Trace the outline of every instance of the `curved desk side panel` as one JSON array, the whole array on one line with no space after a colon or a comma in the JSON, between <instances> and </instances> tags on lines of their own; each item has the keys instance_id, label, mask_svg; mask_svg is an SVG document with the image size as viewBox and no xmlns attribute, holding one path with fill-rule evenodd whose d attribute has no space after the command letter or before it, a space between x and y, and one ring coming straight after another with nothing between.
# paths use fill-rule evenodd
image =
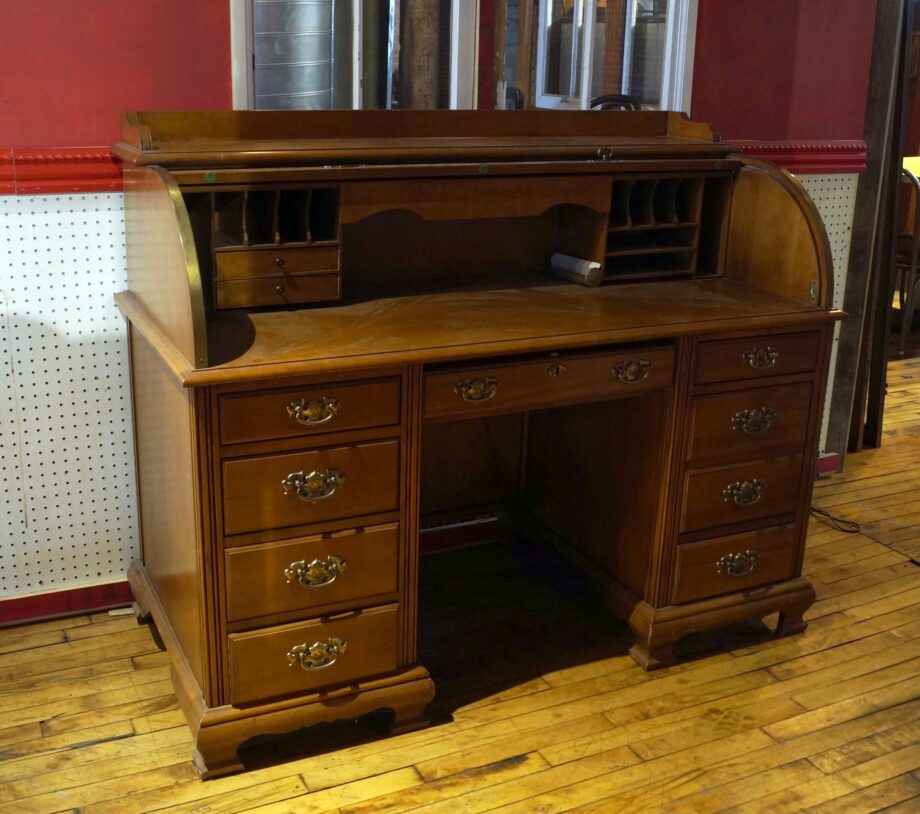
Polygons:
<instances>
[{"instance_id":1,"label":"curved desk side panel","mask_svg":"<svg viewBox=\"0 0 920 814\"><path fill-rule=\"evenodd\" d=\"M830 307L833 300L833 283L832 262L827 235L814 203L799 183L791 174L768 162L744 158L742 168L735 179L729 216L725 272L726 276L794 300L822 307Z\"/></svg>"},{"instance_id":2,"label":"curved desk side panel","mask_svg":"<svg viewBox=\"0 0 920 814\"><path fill-rule=\"evenodd\" d=\"M128 287L157 325L193 368L206 367L208 363L205 314L199 266L191 224L181 192L168 172L158 167L139 169L125 167L125 210Z\"/></svg>"}]
</instances>

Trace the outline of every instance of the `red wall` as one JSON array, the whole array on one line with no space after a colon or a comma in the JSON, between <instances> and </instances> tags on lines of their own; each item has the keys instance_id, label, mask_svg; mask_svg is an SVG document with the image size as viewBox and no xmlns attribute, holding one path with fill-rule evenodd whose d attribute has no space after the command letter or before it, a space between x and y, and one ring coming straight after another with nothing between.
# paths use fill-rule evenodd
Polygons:
<instances>
[{"instance_id":1,"label":"red wall","mask_svg":"<svg viewBox=\"0 0 920 814\"><path fill-rule=\"evenodd\" d=\"M876 5L872 0L775 0L767 4L737 0L699 0L692 98L692 118L713 123L726 139L785 140L847 140L862 139Z\"/></svg>"},{"instance_id":2,"label":"red wall","mask_svg":"<svg viewBox=\"0 0 920 814\"><path fill-rule=\"evenodd\" d=\"M107 0L1 0L0 5L0 147L37 147L107 145L119 139L119 115L124 110L229 108L231 103L228 0L154 0L150 2Z\"/></svg>"}]
</instances>

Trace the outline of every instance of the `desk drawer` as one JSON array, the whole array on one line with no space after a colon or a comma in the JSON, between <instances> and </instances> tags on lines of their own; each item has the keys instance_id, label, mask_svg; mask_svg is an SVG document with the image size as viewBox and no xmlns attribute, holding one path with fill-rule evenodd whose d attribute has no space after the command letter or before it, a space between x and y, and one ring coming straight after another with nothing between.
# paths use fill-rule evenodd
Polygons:
<instances>
[{"instance_id":1,"label":"desk drawer","mask_svg":"<svg viewBox=\"0 0 920 814\"><path fill-rule=\"evenodd\" d=\"M797 453L802 451L806 436L811 402L812 384L808 382L778 387L762 387L694 398L692 406L691 439L687 460L691 461L743 454L749 457L757 457L769 452Z\"/></svg>"},{"instance_id":2,"label":"desk drawer","mask_svg":"<svg viewBox=\"0 0 920 814\"><path fill-rule=\"evenodd\" d=\"M231 703L241 705L279 696L305 692L394 671L398 665L398 607L393 605L342 616L328 618L241 634L232 634L228 637L231 681L230 692Z\"/></svg>"},{"instance_id":3,"label":"desk drawer","mask_svg":"<svg viewBox=\"0 0 920 814\"><path fill-rule=\"evenodd\" d=\"M814 331L806 333L786 334L704 342L700 343L696 352L694 382L699 384L752 379L796 373L812 372L816 369L820 344L820 332Z\"/></svg>"},{"instance_id":4,"label":"desk drawer","mask_svg":"<svg viewBox=\"0 0 920 814\"><path fill-rule=\"evenodd\" d=\"M284 389L272 392L221 396L219 406L221 443L228 444L315 435L330 432L399 424L400 391L399 378L369 382L320 385Z\"/></svg>"},{"instance_id":5,"label":"desk drawer","mask_svg":"<svg viewBox=\"0 0 920 814\"><path fill-rule=\"evenodd\" d=\"M279 543L228 549L226 554L227 618L231 622L320 607L345 602L368 605L367 598L395 595L397 591L398 541L398 525L391 525Z\"/></svg>"},{"instance_id":6,"label":"desk drawer","mask_svg":"<svg viewBox=\"0 0 920 814\"><path fill-rule=\"evenodd\" d=\"M223 502L224 534L229 535L308 524L327 520L394 511L398 508L398 440L383 441L285 454L245 458L227 461L223 465Z\"/></svg>"},{"instance_id":7,"label":"desk drawer","mask_svg":"<svg viewBox=\"0 0 920 814\"><path fill-rule=\"evenodd\" d=\"M338 273L328 274L285 275L281 276L229 280L216 283L216 304L219 309L243 308L304 303L339 299L340 293L340 278Z\"/></svg>"},{"instance_id":8,"label":"desk drawer","mask_svg":"<svg viewBox=\"0 0 920 814\"><path fill-rule=\"evenodd\" d=\"M672 599L674 603L689 602L731 592L744 590L794 577L798 556L798 537L794 525L783 526L678 546Z\"/></svg>"},{"instance_id":9,"label":"desk drawer","mask_svg":"<svg viewBox=\"0 0 920 814\"><path fill-rule=\"evenodd\" d=\"M749 462L716 468L691 471L685 476L681 531L688 532L740 523L795 512L798 506L803 459L801 454L794 456Z\"/></svg>"},{"instance_id":10,"label":"desk drawer","mask_svg":"<svg viewBox=\"0 0 920 814\"><path fill-rule=\"evenodd\" d=\"M611 353L548 357L539 361L472 366L426 374L424 386L424 417L431 418L480 415L609 397L623 396L666 387L672 383L674 355L673 347L657 347Z\"/></svg>"},{"instance_id":11,"label":"desk drawer","mask_svg":"<svg viewBox=\"0 0 920 814\"><path fill-rule=\"evenodd\" d=\"M241 249L217 251L215 255L216 278L220 281L256 277L273 277L285 274L306 274L320 272L330 272L337 273L339 269L339 245L320 246L291 248L273 247L262 249Z\"/></svg>"}]
</instances>

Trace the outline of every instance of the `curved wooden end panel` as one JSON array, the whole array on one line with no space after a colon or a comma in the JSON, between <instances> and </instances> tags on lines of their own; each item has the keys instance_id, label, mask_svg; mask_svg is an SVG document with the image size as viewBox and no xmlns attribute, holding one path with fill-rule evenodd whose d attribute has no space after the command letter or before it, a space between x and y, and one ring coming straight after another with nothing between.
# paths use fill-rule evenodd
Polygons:
<instances>
[{"instance_id":1,"label":"curved wooden end panel","mask_svg":"<svg viewBox=\"0 0 920 814\"><path fill-rule=\"evenodd\" d=\"M735 180L729 221L725 271L726 277L746 282L785 297L822 307L830 307L833 299L832 261L828 239L816 207L801 185L791 174L769 162L742 157L743 165Z\"/></svg>"},{"instance_id":2,"label":"curved wooden end panel","mask_svg":"<svg viewBox=\"0 0 920 814\"><path fill-rule=\"evenodd\" d=\"M208 363L205 314L200 271L189 216L179 188L168 172L159 167L141 169L125 168L125 209L128 286L153 319L193 368L206 367Z\"/></svg>"}]
</instances>

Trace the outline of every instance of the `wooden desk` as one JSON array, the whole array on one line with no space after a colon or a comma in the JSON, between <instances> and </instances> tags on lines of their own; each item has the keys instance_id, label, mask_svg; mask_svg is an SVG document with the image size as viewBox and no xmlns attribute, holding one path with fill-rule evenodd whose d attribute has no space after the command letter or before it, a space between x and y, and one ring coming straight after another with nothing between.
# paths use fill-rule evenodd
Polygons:
<instances>
[{"instance_id":1,"label":"wooden desk","mask_svg":"<svg viewBox=\"0 0 920 814\"><path fill-rule=\"evenodd\" d=\"M435 686L417 656L419 537L426 526L497 514L535 541L559 546L592 577L613 612L635 632L634 659L647 670L674 663L674 643L691 632L779 613L778 635L800 632L815 594L800 570L833 320L827 240L811 201L790 175L714 142L711 129L669 113L322 112L318 113L128 114L117 153L125 160L129 290L116 298L129 321L143 555L129 575L141 616L153 618L172 657L177 694L197 740L196 764L204 777L240 769L237 745L254 736L390 709L392 732L424 726ZM599 262L605 283L593 289L561 281L546 273L555 251Z\"/></svg>"}]
</instances>

